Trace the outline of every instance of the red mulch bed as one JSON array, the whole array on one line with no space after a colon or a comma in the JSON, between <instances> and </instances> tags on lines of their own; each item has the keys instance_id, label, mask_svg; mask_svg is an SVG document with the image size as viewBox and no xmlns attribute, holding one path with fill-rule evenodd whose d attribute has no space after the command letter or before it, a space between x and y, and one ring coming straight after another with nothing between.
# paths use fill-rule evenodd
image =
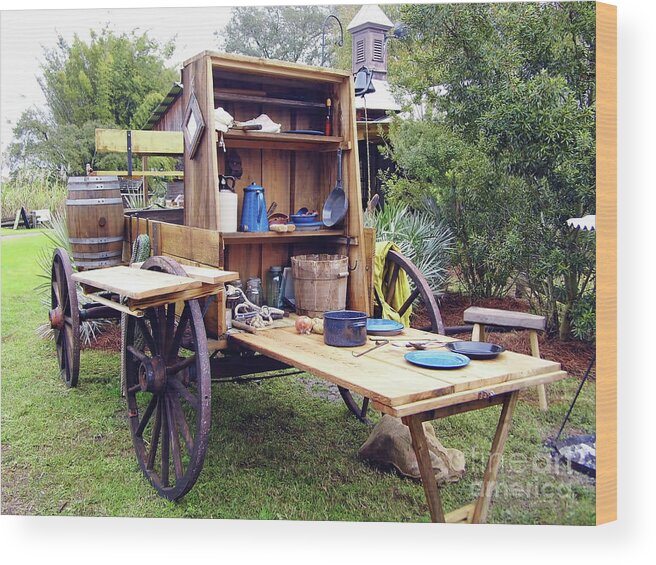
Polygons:
<instances>
[{"instance_id":1,"label":"red mulch bed","mask_svg":"<svg viewBox=\"0 0 656 565\"><path fill-rule=\"evenodd\" d=\"M119 324L112 324L99 335L97 339L89 344L81 346L84 349L101 350L117 352L120 352L121 348L121 332Z\"/></svg>"},{"instance_id":2,"label":"red mulch bed","mask_svg":"<svg viewBox=\"0 0 656 565\"><path fill-rule=\"evenodd\" d=\"M562 341L555 337L548 336L543 332L539 332L539 339L540 353L543 358L560 362L563 369L572 375L583 376L594 351L594 344L574 340L568 341ZM511 298L484 299L473 302L468 297L456 294L447 294L440 299L439 306L445 327L465 325L462 317L464 310L470 306L474 306L528 312L529 308L527 301ZM495 332L488 332L488 341L502 345L508 350L530 355L530 346L528 332L524 331L499 333ZM424 312L413 312L412 327L425 327L431 324ZM453 336L465 340L471 339L470 332ZM594 378L594 366L590 376Z\"/></svg>"},{"instance_id":3,"label":"red mulch bed","mask_svg":"<svg viewBox=\"0 0 656 565\"><path fill-rule=\"evenodd\" d=\"M563 369L574 376L583 376L594 350L594 344L586 343L574 340L564 342L555 337L550 337L540 332L539 337L540 352L543 358L560 362ZM528 305L525 301L512 298L479 300L472 304L468 297L456 294L449 294L442 297L439 304L441 313L445 326L453 326L464 325L463 313L466 308L473 305L484 307L528 312ZM489 332L488 341L502 345L507 349L519 353L530 354L530 348L528 332L509 332L503 333ZM120 351L121 345L121 334L119 325L115 324L101 334L97 340L84 348L99 350ZM414 311L412 321L412 327L426 327L431 324L426 315L420 311ZM472 339L470 332L453 336L466 340ZM594 367L590 375L594 378Z\"/></svg>"}]
</instances>

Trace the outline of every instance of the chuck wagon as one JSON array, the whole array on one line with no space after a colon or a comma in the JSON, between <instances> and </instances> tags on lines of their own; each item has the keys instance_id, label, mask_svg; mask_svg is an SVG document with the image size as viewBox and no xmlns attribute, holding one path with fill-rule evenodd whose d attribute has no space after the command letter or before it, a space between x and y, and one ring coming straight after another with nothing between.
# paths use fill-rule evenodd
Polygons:
<instances>
[{"instance_id":1,"label":"chuck wagon","mask_svg":"<svg viewBox=\"0 0 656 565\"><path fill-rule=\"evenodd\" d=\"M432 519L445 520L421 422L500 403L504 406L491 455L501 453L518 390L565 377L557 363L510 353L486 366L473 363L460 374L410 366L394 347L380 349L356 358L353 354L370 346L350 349L325 346L321 335L299 335L288 318L267 329L230 329L226 309L226 283L256 277L264 279L271 266L289 266L292 257L317 253L348 258L345 309L373 315L373 231L364 228L352 75L347 72L205 52L183 63L181 92L160 122L184 135L184 208L158 211L123 211L116 176L90 176L69 180L68 218L77 272L63 249L56 250L53 258L51 324L55 332L60 372L67 386L76 386L79 372L79 325L84 318L122 318L121 366L131 432L136 455L144 475L160 495L175 501L189 491L199 477L208 445L212 382L277 371L287 375L307 371L337 385L347 407L364 421L369 407L401 418L409 426ZM321 212L334 186L342 179L348 208L342 222L312 231L222 231L219 178L236 176L237 216L241 217L247 185L263 186L268 203L276 202L276 211L289 217L302 207ZM401 310L422 299L431 321L431 332L446 334L437 305L425 279L407 259L392 251L392 279L406 271L414 289ZM464 521L484 521L490 501L489 482L495 480L499 458L491 456L480 500L448 519ZM232 127L223 132L215 129L215 114L220 107L240 124L264 113L281 128L279 132ZM435 338L434 334L406 328L407 339ZM141 258L137 248L147 234L151 252ZM75 285L80 284L90 301L79 305ZM138 145L137 132L127 132L126 146Z\"/></svg>"}]
</instances>

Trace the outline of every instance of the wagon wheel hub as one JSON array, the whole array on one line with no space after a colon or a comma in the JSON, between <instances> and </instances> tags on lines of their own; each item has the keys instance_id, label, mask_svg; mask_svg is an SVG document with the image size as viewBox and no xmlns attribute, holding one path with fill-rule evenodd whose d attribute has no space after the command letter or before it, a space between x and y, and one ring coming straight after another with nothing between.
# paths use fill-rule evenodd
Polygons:
<instances>
[{"instance_id":1,"label":"wagon wheel hub","mask_svg":"<svg viewBox=\"0 0 656 565\"><path fill-rule=\"evenodd\" d=\"M146 358L142 360L138 370L138 378L141 391L157 394L162 392L166 389L167 381L166 365L162 357L158 356L150 358Z\"/></svg>"},{"instance_id":2,"label":"wagon wheel hub","mask_svg":"<svg viewBox=\"0 0 656 565\"><path fill-rule=\"evenodd\" d=\"M60 330L64 327L65 321L64 313L61 307L57 306L49 311L49 315L50 325L52 329Z\"/></svg>"}]
</instances>

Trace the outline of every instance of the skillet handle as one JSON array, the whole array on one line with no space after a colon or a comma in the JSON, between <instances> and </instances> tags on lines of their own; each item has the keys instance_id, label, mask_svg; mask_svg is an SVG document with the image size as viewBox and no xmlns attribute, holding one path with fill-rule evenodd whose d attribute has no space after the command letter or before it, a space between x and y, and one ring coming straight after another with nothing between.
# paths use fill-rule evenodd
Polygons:
<instances>
[{"instance_id":1,"label":"skillet handle","mask_svg":"<svg viewBox=\"0 0 656 565\"><path fill-rule=\"evenodd\" d=\"M337 184L341 189L342 181L342 150L340 147L337 151L337 178L336 180Z\"/></svg>"}]
</instances>

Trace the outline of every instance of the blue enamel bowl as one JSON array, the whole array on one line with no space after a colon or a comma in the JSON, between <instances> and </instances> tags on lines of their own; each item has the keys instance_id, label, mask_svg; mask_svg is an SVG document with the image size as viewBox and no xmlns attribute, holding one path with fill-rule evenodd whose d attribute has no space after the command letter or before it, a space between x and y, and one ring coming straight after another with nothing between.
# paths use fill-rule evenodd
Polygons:
<instances>
[{"instance_id":1,"label":"blue enamel bowl","mask_svg":"<svg viewBox=\"0 0 656 565\"><path fill-rule=\"evenodd\" d=\"M302 215L294 214L290 216L293 223L298 224L307 224L315 222L319 213L315 213L313 214L304 214Z\"/></svg>"}]
</instances>

